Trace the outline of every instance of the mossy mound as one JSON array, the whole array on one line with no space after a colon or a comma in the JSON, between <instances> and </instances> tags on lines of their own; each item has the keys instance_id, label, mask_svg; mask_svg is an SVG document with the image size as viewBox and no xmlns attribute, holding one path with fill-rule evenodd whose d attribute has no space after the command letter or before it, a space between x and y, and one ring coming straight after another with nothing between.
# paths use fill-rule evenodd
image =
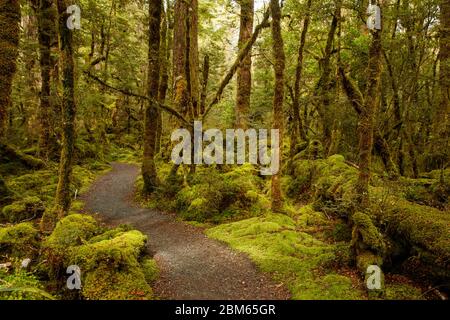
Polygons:
<instances>
[{"instance_id":1,"label":"mossy mound","mask_svg":"<svg viewBox=\"0 0 450 320\"><path fill-rule=\"evenodd\" d=\"M28 173L10 178L7 182L7 185L16 198L21 198L25 197L38 196L48 206L52 203L56 190L58 180L57 176L56 169L54 170L41 170L30 173Z\"/></svg>"},{"instance_id":2,"label":"mossy mound","mask_svg":"<svg viewBox=\"0 0 450 320\"><path fill-rule=\"evenodd\" d=\"M202 168L198 169L195 175L191 178L190 185L183 188L176 194L174 202L175 204L174 209L179 212L184 219L203 222L207 221L214 222L220 222L239 217L251 216L259 214L270 208L270 204L260 190L263 190L263 180L257 175L257 171L251 164L245 164L223 173L214 168Z\"/></svg>"},{"instance_id":3,"label":"mossy mound","mask_svg":"<svg viewBox=\"0 0 450 320\"><path fill-rule=\"evenodd\" d=\"M150 299L152 296L152 291L146 280L148 275L141 268L138 259L145 247L147 237L138 231L134 231L120 232L112 239L89 243L79 246L71 248L70 252L66 258L66 263L72 265L78 265L82 271L82 287L81 294L85 299L96 300L123 299Z\"/></svg>"},{"instance_id":4,"label":"mossy mound","mask_svg":"<svg viewBox=\"0 0 450 320\"><path fill-rule=\"evenodd\" d=\"M17 223L25 220L29 220L41 217L45 210L44 204L41 199L35 196L30 197L26 197L21 200L15 202L10 205L3 207L2 212L3 218L7 221L11 223Z\"/></svg>"},{"instance_id":5,"label":"mossy mound","mask_svg":"<svg viewBox=\"0 0 450 320\"><path fill-rule=\"evenodd\" d=\"M159 275L159 270L157 266L156 261L152 259L146 258L141 262L141 266L144 273L145 278L147 282L147 283L151 283L157 279Z\"/></svg>"},{"instance_id":6,"label":"mossy mound","mask_svg":"<svg viewBox=\"0 0 450 320\"><path fill-rule=\"evenodd\" d=\"M99 230L98 224L93 217L83 214L72 214L65 217L59 221L51 234L44 242L44 247L66 249L69 247L80 245L95 235Z\"/></svg>"},{"instance_id":7,"label":"mossy mound","mask_svg":"<svg viewBox=\"0 0 450 320\"><path fill-rule=\"evenodd\" d=\"M445 170L439 170L424 174L422 178L417 179L403 178L399 179L401 190L405 199L411 202L418 203L416 204L431 206L443 210L449 209L450 187L450 169Z\"/></svg>"},{"instance_id":8,"label":"mossy mound","mask_svg":"<svg viewBox=\"0 0 450 320\"><path fill-rule=\"evenodd\" d=\"M287 194L292 197L298 200L307 200L314 201L315 210L328 212L336 214L340 216L346 216L353 207L354 191L354 186L358 176L357 169L346 164L344 156L338 155L334 155L326 159L314 160L306 160L298 159L291 164L293 167L293 177L291 182L287 189Z\"/></svg>"},{"instance_id":9,"label":"mossy mound","mask_svg":"<svg viewBox=\"0 0 450 320\"><path fill-rule=\"evenodd\" d=\"M340 257L349 255L349 245L344 248L340 245L327 244L307 233L298 231L298 227L304 226L307 219L298 219L298 225L295 220L284 215L272 214L263 217L248 219L215 227L207 231L208 236L226 242L236 249L247 253L257 264L261 270L272 274L275 280L285 283L292 293L294 299L364 299L364 291L355 287L352 278L334 271L333 266L341 264ZM347 251L347 255L337 254L343 250Z\"/></svg>"},{"instance_id":10,"label":"mossy mound","mask_svg":"<svg viewBox=\"0 0 450 320\"><path fill-rule=\"evenodd\" d=\"M38 230L36 230L32 224L27 222L7 227L0 228L0 251L2 255L14 257L25 258L29 258L33 256L37 253L39 247L38 238Z\"/></svg>"}]
</instances>

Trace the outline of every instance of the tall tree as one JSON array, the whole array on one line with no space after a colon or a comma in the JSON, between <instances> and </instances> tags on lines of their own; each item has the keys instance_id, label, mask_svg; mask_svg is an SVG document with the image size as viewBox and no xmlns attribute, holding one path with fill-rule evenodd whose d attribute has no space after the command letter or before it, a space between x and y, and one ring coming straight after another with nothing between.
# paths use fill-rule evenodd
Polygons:
<instances>
[{"instance_id":1,"label":"tall tree","mask_svg":"<svg viewBox=\"0 0 450 320\"><path fill-rule=\"evenodd\" d=\"M149 3L149 33L148 56L148 68L147 91L147 96L150 100L146 103L144 122L144 151L142 168L142 172L144 183L144 191L146 194L153 192L158 182L156 168L154 159L155 153L157 134L157 130L159 115L156 105L158 99L158 95L160 72L160 32L161 20L162 4L160 0L151 0Z\"/></svg>"},{"instance_id":2,"label":"tall tree","mask_svg":"<svg viewBox=\"0 0 450 320\"><path fill-rule=\"evenodd\" d=\"M274 61L275 83L273 103L273 129L279 130L280 141L279 146L282 147L283 133L283 113L284 91L285 54L284 49L284 45L281 30L281 10L279 0L271 0L270 5L272 16L272 46ZM280 179L280 172L272 175L272 185L271 189L272 195L272 210L276 212L280 212L283 206L282 193ZM280 169L281 167L281 153L279 149L272 151L275 152L279 152L280 157Z\"/></svg>"},{"instance_id":3,"label":"tall tree","mask_svg":"<svg viewBox=\"0 0 450 320\"><path fill-rule=\"evenodd\" d=\"M52 60L51 56L52 38L55 26L54 21L55 19L53 9L53 0L34 0L37 14L38 26L39 51L40 55L39 59L41 75L40 101L39 118L40 125L39 148L40 155L45 159L48 159L51 146L51 125L50 120L52 112L51 107L51 78Z\"/></svg>"},{"instance_id":4,"label":"tall tree","mask_svg":"<svg viewBox=\"0 0 450 320\"><path fill-rule=\"evenodd\" d=\"M441 13L440 20L441 25L440 29L440 51L439 55L440 65L439 82L440 92L438 116L436 122L441 124L438 130L438 135L442 140L447 142L446 148L448 152L448 137L450 130L450 123L449 119L450 109L450 0L441 0L440 13ZM443 163L442 166L446 164Z\"/></svg>"},{"instance_id":5,"label":"tall tree","mask_svg":"<svg viewBox=\"0 0 450 320\"><path fill-rule=\"evenodd\" d=\"M382 28L372 30L372 41L369 50L369 59L367 71L367 82L365 94L365 102L363 107L359 116L358 132L359 136L359 175L356 187L357 195L357 201L362 209L366 208L369 203L369 186L370 174L371 158L373 146L374 128L374 119L380 100L380 84L382 60Z\"/></svg>"},{"instance_id":6,"label":"tall tree","mask_svg":"<svg viewBox=\"0 0 450 320\"><path fill-rule=\"evenodd\" d=\"M20 31L19 22L20 24L20 5L18 0L0 0L0 143L4 142L6 131L6 120L11 100L12 83L14 75L16 71L16 60L18 56L18 50Z\"/></svg>"},{"instance_id":7,"label":"tall tree","mask_svg":"<svg viewBox=\"0 0 450 320\"><path fill-rule=\"evenodd\" d=\"M174 100L177 105L179 111L184 115L188 114L188 101L189 99L187 65L188 60L187 53L187 36L188 32L187 27L188 5L186 1L180 0L175 0L174 11L173 59L173 74Z\"/></svg>"},{"instance_id":8,"label":"tall tree","mask_svg":"<svg viewBox=\"0 0 450 320\"><path fill-rule=\"evenodd\" d=\"M306 38L310 22L310 15L312 0L308 0L307 5L306 13L303 24L303 27L300 38L298 51L297 64L296 68L295 77L294 89L292 93L292 102L293 128L291 136L291 156L294 156L295 150L296 145L298 141L298 137L300 137L304 140L307 140L307 136L303 126L302 120L300 116L300 89L302 78L303 65L304 55L304 51L306 43Z\"/></svg>"},{"instance_id":9,"label":"tall tree","mask_svg":"<svg viewBox=\"0 0 450 320\"><path fill-rule=\"evenodd\" d=\"M248 127L251 92L251 70L252 64L251 49L240 65L237 71L237 90L236 95L235 118L235 128L247 129ZM240 0L240 29L238 45L240 51L251 38L253 32L254 0Z\"/></svg>"},{"instance_id":10,"label":"tall tree","mask_svg":"<svg viewBox=\"0 0 450 320\"><path fill-rule=\"evenodd\" d=\"M72 31L67 27L66 23L69 16L67 12L67 4L65 0L57 0L58 26L60 53L60 62L62 70L62 143L59 167L58 181L55 199L55 206L54 210L49 210L45 212L41 220L41 230L46 231L51 231L55 226L57 221L66 215L70 208L71 204L71 193L70 189L76 130L75 127L76 107L75 98L75 79L74 64L73 41Z\"/></svg>"}]
</instances>

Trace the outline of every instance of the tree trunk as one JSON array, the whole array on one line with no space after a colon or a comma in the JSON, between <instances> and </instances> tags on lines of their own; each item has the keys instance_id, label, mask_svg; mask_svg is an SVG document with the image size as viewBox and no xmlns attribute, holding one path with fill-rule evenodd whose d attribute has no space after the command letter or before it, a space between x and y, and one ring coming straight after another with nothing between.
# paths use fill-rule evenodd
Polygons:
<instances>
[{"instance_id":1,"label":"tree trunk","mask_svg":"<svg viewBox=\"0 0 450 320\"><path fill-rule=\"evenodd\" d=\"M308 31L310 20L310 12L312 0L308 0L307 5L307 11L306 15L304 19L303 28L300 39L295 77L295 80L293 96L293 103L292 107L293 113L293 129L291 145L291 158L295 155L296 146L298 142L298 138L301 137L305 142L307 139L306 132L305 132L302 124L302 120L300 116L300 105L299 101L300 97L300 87L302 78L303 64L304 54L304 50L306 42L306 36Z\"/></svg>"},{"instance_id":2,"label":"tree trunk","mask_svg":"<svg viewBox=\"0 0 450 320\"><path fill-rule=\"evenodd\" d=\"M52 113L51 106L51 71L53 62L51 56L51 41L54 34L53 30L55 26L54 23L55 18L53 13L52 4L53 0L35 0L36 4L38 24L38 34L40 58L41 84L40 100L39 119L40 125L39 148L39 152L41 157L48 160L51 147L51 132L52 130L50 121Z\"/></svg>"},{"instance_id":3,"label":"tree trunk","mask_svg":"<svg viewBox=\"0 0 450 320\"><path fill-rule=\"evenodd\" d=\"M281 9L279 4L279 0L271 0L270 4L272 15L272 34L275 80L275 86L273 104L273 129L279 129L280 142L279 145L281 149L283 145L282 141L283 139L283 113L284 91L284 82L285 60L284 45L281 30ZM281 212L283 205L282 194L280 180L280 172L272 175L272 185L271 189L272 193L272 210L275 212ZM282 167L281 162L281 156L282 152L278 149L277 150L273 150L273 152L278 152L280 156L280 168Z\"/></svg>"},{"instance_id":4,"label":"tree trunk","mask_svg":"<svg viewBox=\"0 0 450 320\"><path fill-rule=\"evenodd\" d=\"M144 123L144 151L142 168L142 172L144 183L144 188L143 192L147 194L152 193L157 185L157 174L154 160L156 144L158 120L158 111L154 104L158 98L158 93L160 70L160 31L162 4L160 0L151 0L149 4L149 37L148 62L147 96L152 100L147 102L145 110Z\"/></svg>"},{"instance_id":5,"label":"tree trunk","mask_svg":"<svg viewBox=\"0 0 450 320\"><path fill-rule=\"evenodd\" d=\"M440 49L439 58L440 62L439 85L440 89L439 106L437 117L435 121L439 123L437 133L438 139L444 143L444 150L447 150L446 154L448 159L449 141L448 137L450 132L450 123L449 119L450 109L450 0L442 0L440 8L441 10L441 19ZM445 163L441 163L441 167L445 167Z\"/></svg>"},{"instance_id":6,"label":"tree trunk","mask_svg":"<svg viewBox=\"0 0 450 320\"><path fill-rule=\"evenodd\" d=\"M369 186L370 174L371 156L373 147L374 125L374 116L379 103L381 70L382 46L382 30L376 30L372 32L372 42L369 51L369 64L367 72L368 76L365 97L365 102L360 114L358 127L359 139L359 176L356 187L357 195L356 203L363 209L367 207L369 203Z\"/></svg>"},{"instance_id":7,"label":"tree trunk","mask_svg":"<svg viewBox=\"0 0 450 320\"><path fill-rule=\"evenodd\" d=\"M59 22L60 49L61 53L60 59L62 68L62 82L63 86L62 107L62 147L59 168L59 178L55 200L56 210L59 220L69 211L71 202L71 195L70 188L74 147L75 137L75 126L76 106L74 97L75 95L74 89L75 85L73 49L72 44L72 31L67 28L66 23L69 15L66 13L67 5L65 0L57 0L57 6Z\"/></svg>"},{"instance_id":8,"label":"tree trunk","mask_svg":"<svg viewBox=\"0 0 450 320\"><path fill-rule=\"evenodd\" d=\"M237 90L236 95L235 118L235 127L246 130L248 127L251 92L251 69L252 65L251 50L250 50L245 58L242 62L237 71ZM241 13L240 16L240 29L238 46L240 51L250 39L252 35L253 31L254 0L240 0Z\"/></svg>"},{"instance_id":9,"label":"tree trunk","mask_svg":"<svg viewBox=\"0 0 450 320\"><path fill-rule=\"evenodd\" d=\"M174 101L178 107L178 111L182 113L185 116L188 112L188 101L189 99L188 86L187 65L188 59L187 55L188 51L187 46L187 18L188 10L187 3L182 0L176 0L174 8L174 25L173 48L173 73Z\"/></svg>"},{"instance_id":10,"label":"tree trunk","mask_svg":"<svg viewBox=\"0 0 450 320\"><path fill-rule=\"evenodd\" d=\"M332 72L331 67L331 61L334 38L341 18L341 0L336 0L336 6L328 35L323 59L321 59L321 76L317 84L314 95L319 101L318 107L317 109L322 121L323 137L324 154L328 154L328 150L331 142L331 132L332 122L331 113L329 109L331 102L331 76Z\"/></svg>"},{"instance_id":11,"label":"tree trunk","mask_svg":"<svg viewBox=\"0 0 450 320\"><path fill-rule=\"evenodd\" d=\"M188 27L188 57L189 63L187 72L189 76L188 84L190 99L190 106L191 110L192 118L198 118L200 113L200 91L199 68L199 58L198 35L198 0L191 0L188 12L189 12Z\"/></svg>"},{"instance_id":12,"label":"tree trunk","mask_svg":"<svg viewBox=\"0 0 450 320\"><path fill-rule=\"evenodd\" d=\"M13 78L16 71L16 60L18 56L18 51L20 31L19 22L20 24L20 5L18 0L0 0L0 82L0 143L2 143L5 138L6 130L6 120L8 112L8 109L11 103L11 95Z\"/></svg>"}]
</instances>

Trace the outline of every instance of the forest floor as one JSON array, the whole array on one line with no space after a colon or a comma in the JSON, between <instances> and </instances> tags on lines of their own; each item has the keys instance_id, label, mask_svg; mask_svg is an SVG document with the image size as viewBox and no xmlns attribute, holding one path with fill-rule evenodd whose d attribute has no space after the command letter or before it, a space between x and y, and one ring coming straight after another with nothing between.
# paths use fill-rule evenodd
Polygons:
<instances>
[{"instance_id":1,"label":"forest floor","mask_svg":"<svg viewBox=\"0 0 450 320\"><path fill-rule=\"evenodd\" d=\"M177 220L175 215L161 212L156 210L143 208L134 202L135 182L139 173L139 169L136 165L120 163L113 163L111 171L95 181L89 190L82 197L85 203L85 211L92 213L97 213L104 223L114 226L122 224L130 224L148 236L148 250L154 257L160 270L160 277L152 287L157 297L163 299L268 299L282 300L291 298L289 292L283 285L273 282L268 275L260 272L254 264L245 254L234 251L224 244L207 237L202 229Z\"/></svg>"}]
</instances>

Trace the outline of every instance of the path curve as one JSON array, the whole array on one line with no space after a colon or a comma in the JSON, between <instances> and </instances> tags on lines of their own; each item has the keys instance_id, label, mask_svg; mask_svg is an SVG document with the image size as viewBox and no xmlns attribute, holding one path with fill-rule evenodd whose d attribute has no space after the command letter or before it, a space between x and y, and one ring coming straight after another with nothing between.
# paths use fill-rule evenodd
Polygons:
<instances>
[{"instance_id":1,"label":"path curve","mask_svg":"<svg viewBox=\"0 0 450 320\"><path fill-rule=\"evenodd\" d=\"M246 255L234 251L224 244L206 237L201 229L176 220L174 216L154 210L143 208L133 203L134 183L139 173L139 168L134 165L113 162L111 171L95 181L89 190L81 197L85 202L85 210L91 213L98 213L101 220L110 225L130 224L148 236L148 249L154 256L161 271L160 278L153 286L155 294L161 299L182 299L193 300L202 299L219 300L265 299L280 300L289 298L289 294L284 287L275 283L266 275L261 273Z\"/></svg>"}]
</instances>

